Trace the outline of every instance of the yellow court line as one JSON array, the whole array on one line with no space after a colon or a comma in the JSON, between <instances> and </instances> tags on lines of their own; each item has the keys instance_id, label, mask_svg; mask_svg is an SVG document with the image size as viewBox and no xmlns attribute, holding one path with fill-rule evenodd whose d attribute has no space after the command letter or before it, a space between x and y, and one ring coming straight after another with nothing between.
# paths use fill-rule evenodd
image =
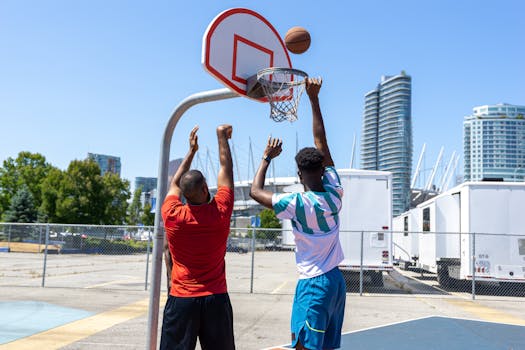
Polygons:
<instances>
[{"instance_id":1,"label":"yellow court line","mask_svg":"<svg viewBox=\"0 0 525 350\"><path fill-rule=\"evenodd\" d=\"M276 294L283 288L285 287L288 282L289 281L285 281L282 283L269 294Z\"/></svg>"},{"instance_id":2,"label":"yellow court line","mask_svg":"<svg viewBox=\"0 0 525 350\"><path fill-rule=\"evenodd\" d=\"M28 337L17 340L4 345L0 345L0 350L31 350L38 349L55 350L107 329L113 326L140 316L147 312L149 304L149 298L147 298L136 302L80 320L69 323ZM165 303L167 297L161 294L161 303Z\"/></svg>"},{"instance_id":3,"label":"yellow court line","mask_svg":"<svg viewBox=\"0 0 525 350\"><path fill-rule=\"evenodd\" d=\"M525 319L520 318L498 310L481 305L472 301L460 300L447 300L448 303L452 304L461 308L470 313L475 315L483 320L494 322L525 326Z\"/></svg>"}]
</instances>

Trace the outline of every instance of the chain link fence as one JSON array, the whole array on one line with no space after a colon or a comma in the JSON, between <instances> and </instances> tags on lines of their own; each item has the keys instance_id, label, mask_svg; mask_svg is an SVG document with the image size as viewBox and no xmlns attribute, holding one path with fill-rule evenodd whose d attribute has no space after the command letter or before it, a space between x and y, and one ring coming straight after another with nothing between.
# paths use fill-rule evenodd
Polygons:
<instances>
[{"instance_id":1,"label":"chain link fence","mask_svg":"<svg viewBox=\"0 0 525 350\"><path fill-rule=\"evenodd\" d=\"M340 236L345 258L340 267L347 283L347 292L358 294L431 294L440 295L461 294L473 298L479 295L525 297L525 235L465 233L395 232L385 230L381 232L341 231ZM153 227L0 223L0 285L137 290L149 288L150 278ZM293 294L298 276L295 265L294 243L291 229L232 228L226 249L226 272L228 287L231 292L248 293ZM161 288L166 292L166 276L163 272Z\"/></svg>"}]
</instances>

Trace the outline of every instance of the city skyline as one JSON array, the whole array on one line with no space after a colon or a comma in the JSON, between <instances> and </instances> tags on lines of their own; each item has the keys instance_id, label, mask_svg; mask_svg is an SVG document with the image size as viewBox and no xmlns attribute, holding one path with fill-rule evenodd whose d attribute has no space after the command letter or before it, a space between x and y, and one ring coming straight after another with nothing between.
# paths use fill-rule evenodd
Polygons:
<instances>
[{"instance_id":1,"label":"city skyline","mask_svg":"<svg viewBox=\"0 0 525 350\"><path fill-rule=\"evenodd\" d=\"M525 35L520 15L525 9L522 1L482 2L464 1L417 2L339 3L331 6L311 1L292 1L279 4L279 11L273 4L232 1L190 3L117 1L110 3L97 0L87 3L57 1L52 3L5 1L1 4L0 39L4 43L1 57L0 112L1 125L0 160L15 158L20 151L40 153L53 165L65 170L72 160L83 159L88 152L118 155L122 160L121 176L132 183L135 177L157 177L161 136L171 113L178 103L191 94L223 87L204 71L201 62L202 37L208 24L220 12L232 7L249 7L267 18L282 36L291 26L302 25L310 31L312 38L311 48L303 55L290 55L294 67L324 78L320 96L329 142L337 168L346 168L350 166L353 135L360 135L364 95L381 75L407 71L412 77L412 113L414 158L425 142L427 146L423 175L434 165L441 146L445 146L444 160L454 151L461 155L463 147L462 122L475 106L503 103L525 105L523 46L518 44ZM312 145L310 109L307 98L302 97L298 122L276 124L268 118L269 106L242 98L200 105L187 111L174 131L170 159L182 158L186 153L188 133L198 123L201 158L218 159L215 127L223 122L234 125L233 143L240 170L234 176L244 179L252 176L249 152L252 145L254 159L259 159L269 134L284 139L284 151L274 164L278 176L294 176L293 158L296 148ZM295 13L294 20L284 13Z\"/></svg>"}]
</instances>

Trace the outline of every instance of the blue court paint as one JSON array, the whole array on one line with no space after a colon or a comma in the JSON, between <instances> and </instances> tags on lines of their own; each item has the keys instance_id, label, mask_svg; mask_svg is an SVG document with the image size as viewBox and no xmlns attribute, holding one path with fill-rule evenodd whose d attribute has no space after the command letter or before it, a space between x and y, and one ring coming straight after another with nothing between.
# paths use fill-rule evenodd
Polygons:
<instances>
[{"instance_id":1,"label":"blue court paint","mask_svg":"<svg viewBox=\"0 0 525 350\"><path fill-rule=\"evenodd\" d=\"M406 350L424 349L429 350L462 350L466 349L487 350L525 349L525 327L496 323L441 317L431 317L350 333L343 335L341 349L348 349L359 350L363 349L388 350L395 348Z\"/></svg>"},{"instance_id":2,"label":"blue court paint","mask_svg":"<svg viewBox=\"0 0 525 350\"><path fill-rule=\"evenodd\" d=\"M0 302L0 344L3 344L38 333L61 325L91 316L94 313L83 310L63 307L43 302L31 301L17 301L13 302Z\"/></svg>"},{"instance_id":3,"label":"blue court paint","mask_svg":"<svg viewBox=\"0 0 525 350\"><path fill-rule=\"evenodd\" d=\"M414 320L348 333L342 335L341 350L390 350L394 349L405 350L465 350L469 349L480 350L525 350L525 327L498 323L434 316L425 318Z\"/></svg>"}]
</instances>

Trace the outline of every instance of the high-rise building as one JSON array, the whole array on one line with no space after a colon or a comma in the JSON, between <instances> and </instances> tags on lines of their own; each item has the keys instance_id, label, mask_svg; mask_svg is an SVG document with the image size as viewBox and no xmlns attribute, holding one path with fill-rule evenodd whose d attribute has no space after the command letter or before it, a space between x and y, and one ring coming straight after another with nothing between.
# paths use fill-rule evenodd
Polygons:
<instances>
[{"instance_id":1,"label":"high-rise building","mask_svg":"<svg viewBox=\"0 0 525 350\"><path fill-rule=\"evenodd\" d=\"M411 106L411 77L403 73L393 76L383 76L376 89L369 92L365 95L365 101L361 142L361 169L389 171L393 173L393 214L398 215L409 209L410 193L410 180L412 165L412 154L413 150L412 139Z\"/></svg>"},{"instance_id":2,"label":"high-rise building","mask_svg":"<svg viewBox=\"0 0 525 350\"><path fill-rule=\"evenodd\" d=\"M108 172L116 174L120 177L121 171L121 166L120 157L113 156L100 154L88 153L88 159L94 160L99 166L101 170L101 176Z\"/></svg>"},{"instance_id":3,"label":"high-rise building","mask_svg":"<svg viewBox=\"0 0 525 350\"><path fill-rule=\"evenodd\" d=\"M140 199L141 205L144 207L146 203L152 205L152 200L155 196L157 188L157 177L135 177L135 190L141 188L141 192Z\"/></svg>"},{"instance_id":4,"label":"high-rise building","mask_svg":"<svg viewBox=\"0 0 525 350\"><path fill-rule=\"evenodd\" d=\"M171 180L175 173L177 171L183 160L183 158L176 158L178 159L170 160L168 166L168 171L167 188L169 191L169 188ZM144 203L145 201L149 201L151 203L152 207L152 212L154 212L156 204L157 193L156 188L154 190L150 191L149 196L149 197L145 195L143 196L144 198L140 200Z\"/></svg>"},{"instance_id":5,"label":"high-rise building","mask_svg":"<svg viewBox=\"0 0 525 350\"><path fill-rule=\"evenodd\" d=\"M505 104L477 106L473 108L473 114L465 117L463 125L464 145L464 181L476 181L486 179L502 179L506 181L524 181L525 175L525 106Z\"/></svg>"},{"instance_id":6,"label":"high-rise building","mask_svg":"<svg viewBox=\"0 0 525 350\"><path fill-rule=\"evenodd\" d=\"M150 192L155 189L157 188L157 178L155 177L136 177L135 180L135 187L133 188L137 189L142 186L142 192Z\"/></svg>"}]
</instances>

